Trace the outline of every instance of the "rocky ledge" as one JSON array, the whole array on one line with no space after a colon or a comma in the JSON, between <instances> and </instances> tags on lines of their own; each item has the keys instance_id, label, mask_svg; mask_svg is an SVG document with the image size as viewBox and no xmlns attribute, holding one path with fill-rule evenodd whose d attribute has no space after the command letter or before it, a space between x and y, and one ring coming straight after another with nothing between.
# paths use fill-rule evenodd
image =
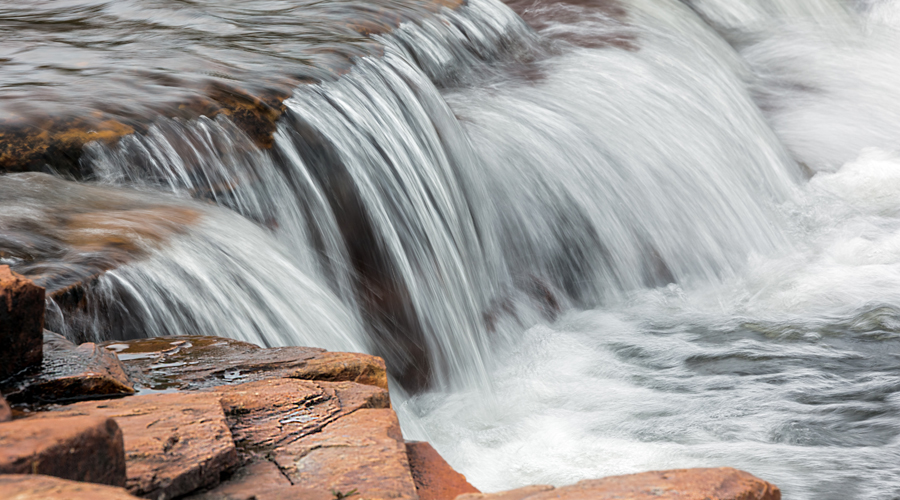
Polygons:
<instances>
[{"instance_id":1,"label":"rocky ledge","mask_svg":"<svg viewBox=\"0 0 900 500\"><path fill-rule=\"evenodd\" d=\"M0 386L13 408L0 396L0 498L99 500L121 499L330 500L347 498L372 499L472 500L617 499L780 500L779 488L744 472L729 468L662 471L592 480L565 487L531 486L502 493L479 493L427 443L405 441L389 398L385 365L381 358L363 354L337 353L306 347L263 348L243 342L210 336L172 337L76 345L58 334L43 330L42 289L5 268L0 270L0 338L7 354L21 347L26 353Z\"/></svg>"}]
</instances>

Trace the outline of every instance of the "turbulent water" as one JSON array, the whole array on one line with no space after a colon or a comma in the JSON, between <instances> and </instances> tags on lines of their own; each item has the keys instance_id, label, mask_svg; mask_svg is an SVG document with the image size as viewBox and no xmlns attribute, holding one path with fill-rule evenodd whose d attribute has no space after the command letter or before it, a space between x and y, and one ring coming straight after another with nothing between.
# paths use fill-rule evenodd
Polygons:
<instances>
[{"instance_id":1,"label":"turbulent water","mask_svg":"<svg viewBox=\"0 0 900 500\"><path fill-rule=\"evenodd\" d=\"M226 119L160 120L147 134L128 136L117 147L90 146L84 159L95 173L94 185L67 188L73 198L47 209L39 188L0 216L0 229L18 228L28 217L57 222L67 203L104 197L104 192L197 215L160 243L144 236L135 244L147 255L105 274L89 293L99 308L54 320L56 328L97 338L190 333L225 335L267 345L310 345L385 355L401 385L393 393L407 437L428 440L477 487L492 491L534 483L565 484L591 477L676 467L727 466L741 468L779 485L788 499L900 499L900 99L900 3L890 1L772 0L653 0L511 3L516 12L495 0L471 0L467 6L377 37L386 48L383 57L358 59L352 72L335 81L299 87L287 105L271 151L261 151ZM95 257L68 229L51 236L68 254ZM36 178L0 177L0 192L19 193Z\"/></svg>"}]
</instances>

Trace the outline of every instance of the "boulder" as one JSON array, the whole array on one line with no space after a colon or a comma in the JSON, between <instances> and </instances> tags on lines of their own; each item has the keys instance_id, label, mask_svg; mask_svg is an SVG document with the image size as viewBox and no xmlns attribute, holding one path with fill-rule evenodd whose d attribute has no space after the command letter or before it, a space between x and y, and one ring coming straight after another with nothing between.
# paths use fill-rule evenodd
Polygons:
<instances>
[{"instance_id":1,"label":"boulder","mask_svg":"<svg viewBox=\"0 0 900 500\"><path fill-rule=\"evenodd\" d=\"M116 352L134 381L140 386L155 390L173 389L194 390L275 378L292 378L329 381L350 381L387 389L387 377L384 362L381 358L364 354L329 352L317 348L297 347L262 348L250 343L214 336L179 336L108 342L101 345Z\"/></svg>"},{"instance_id":2,"label":"boulder","mask_svg":"<svg viewBox=\"0 0 900 500\"><path fill-rule=\"evenodd\" d=\"M66 480L54 477L36 474L23 475L19 474L0 475L0 498L20 500L138 500L127 492L124 488L80 482Z\"/></svg>"},{"instance_id":3,"label":"boulder","mask_svg":"<svg viewBox=\"0 0 900 500\"><path fill-rule=\"evenodd\" d=\"M547 500L551 499L580 500L628 499L633 500L781 500L781 493L777 487L748 473L731 468L699 468L649 472L582 481L574 485L557 488L550 486L532 486L500 493L459 495L456 500Z\"/></svg>"},{"instance_id":4,"label":"boulder","mask_svg":"<svg viewBox=\"0 0 900 500\"><path fill-rule=\"evenodd\" d=\"M0 422L8 421L12 419L12 415L11 410L8 404L1 394L0 396Z\"/></svg>"},{"instance_id":5,"label":"boulder","mask_svg":"<svg viewBox=\"0 0 900 500\"><path fill-rule=\"evenodd\" d=\"M134 495L155 499L169 499L218 483L221 474L237 465L237 454L217 393L167 393L131 397L123 399L77 403L51 411L39 413L36 417L85 414L115 418L124 435L125 456L127 461L127 489Z\"/></svg>"},{"instance_id":6,"label":"boulder","mask_svg":"<svg viewBox=\"0 0 900 500\"><path fill-rule=\"evenodd\" d=\"M411 471L420 500L453 500L459 495L467 493L479 493L479 490L467 482L466 478L451 467L428 442L406 442L406 449Z\"/></svg>"},{"instance_id":7,"label":"boulder","mask_svg":"<svg viewBox=\"0 0 900 500\"><path fill-rule=\"evenodd\" d=\"M14 382L3 387L3 391L12 403L27 403L31 404L90 399L101 397L128 395L135 392L131 383L116 355L92 343L87 343L77 346L62 336L46 330L43 335L43 349L44 357L41 369L16 378Z\"/></svg>"},{"instance_id":8,"label":"boulder","mask_svg":"<svg viewBox=\"0 0 900 500\"><path fill-rule=\"evenodd\" d=\"M119 486L125 486L126 467L122 433L115 421L104 416L72 416L74 417L26 418L0 424L0 474L45 474L66 479Z\"/></svg>"},{"instance_id":9,"label":"boulder","mask_svg":"<svg viewBox=\"0 0 900 500\"><path fill-rule=\"evenodd\" d=\"M45 290L26 278L11 271L8 265L0 265L0 380L6 379L27 368L42 363L42 342Z\"/></svg>"}]
</instances>

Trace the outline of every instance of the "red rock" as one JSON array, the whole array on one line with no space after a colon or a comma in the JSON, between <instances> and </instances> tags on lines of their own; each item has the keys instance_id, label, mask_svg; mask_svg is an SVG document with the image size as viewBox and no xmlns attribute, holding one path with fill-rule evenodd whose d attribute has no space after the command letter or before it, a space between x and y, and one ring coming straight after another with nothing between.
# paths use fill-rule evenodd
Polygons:
<instances>
[{"instance_id":1,"label":"red rock","mask_svg":"<svg viewBox=\"0 0 900 500\"><path fill-rule=\"evenodd\" d=\"M170 393L138 396L115 400L83 402L39 414L38 418L48 415L76 415L80 414L101 415L114 418L121 428L124 435L125 456L127 461L127 489L134 495L155 499L172 498L218 483L221 473L237 466L237 453L220 404L218 395L210 393Z\"/></svg>"},{"instance_id":2,"label":"red rock","mask_svg":"<svg viewBox=\"0 0 900 500\"><path fill-rule=\"evenodd\" d=\"M126 467L122 433L115 421L104 416L74 416L76 417L28 418L0 424L0 474L43 474L80 481L121 486L125 485Z\"/></svg>"},{"instance_id":3,"label":"red rock","mask_svg":"<svg viewBox=\"0 0 900 500\"><path fill-rule=\"evenodd\" d=\"M0 422L10 421L12 418L11 410L8 404L1 394L0 397Z\"/></svg>"},{"instance_id":4,"label":"red rock","mask_svg":"<svg viewBox=\"0 0 900 500\"><path fill-rule=\"evenodd\" d=\"M325 427L322 431L278 447L272 453L274 461L293 484L302 486L307 489L333 493L336 497L351 496L367 499L417 499L416 488L410 472L404 444L395 412L389 409L361 409L341 418Z\"/></svg>"},{"instance_id":5,"label":"red rock","mask_svg":"<svg viewBox=\"0 0 900 500\"><path fill-rule=\"evenodd\" d=\"M745 472L731 468L699 468L649 472L582 481L574 485L558 488L547 486L535 486L493 494L468 494L459 496L456 500L547 500L551 499L582 500L626 499L633 500L781 500L781 493L777 487Z\"/></svg>"},{"instance_id":6,"label":"red rock","mask_svg":"<svg viewBox=\"0 0 900 500\"><path fill-rule=\"evenodd\" d=\"M125 489L117 487L65 480L59 478L36 474L22 475L0 475L0 498L20 500L137 500L137 497L128 494Z\"/></svg>"},{"instance_id":7,"label":"red rock","mask_svg":"<svg viewBox=\"0 0 900 500\"><path fill-rule=\"evenodd\" d=\"M46 330L43 335L43 362L39 371L32 371L16 378L14 382L3 387L4 394L14 403L45 403L61 401L76 401L82 399L95 399L99 396L129 395L134 393L134 389L119 360L114 354L92 343L87 343L77 346L62 336Z\"/></svg>"},{"instance_id":8,"label":"red rock","mask_svg":"<svg viewBox=\"0 0 900 500\"><path fill-rule=\"evenodd\" d=\"M420 500L453 500L459 495L466 493L478 493L479 490L467 482L464 476L453 469L437 452L428 442L406 442L406 450L412 475L416 485L416 489Z\"/></svg>"},{"instance_id":9,"label":"red rock","mask_svg":"<svg viewBox=\"0 0 900 500\"><path fill-rule=\"evenodd\" d=\"M31 281L11 271L9 267L3 264L0 268L0 380L5 379L31 366L41 364L42 352L45 290Z\"/></svg>"},{"instance_id":10,"label":"red rock","mask_svg":"<svg viewBox=\"0 0 900 500\"><path fill-rule=\"evenodd\" d=\"M109 342L102 345L116 352L137 384L154 390L174 388L194 390L229 384L237 384L273 378L294 378L337 382L348 381L375 386L387 390L387 377L384 362L381 358L364 354L329 352L315 348L301 347L261 348L253 344L225 338L206 336L181 336Z\"/></svg>"}]
</instances>

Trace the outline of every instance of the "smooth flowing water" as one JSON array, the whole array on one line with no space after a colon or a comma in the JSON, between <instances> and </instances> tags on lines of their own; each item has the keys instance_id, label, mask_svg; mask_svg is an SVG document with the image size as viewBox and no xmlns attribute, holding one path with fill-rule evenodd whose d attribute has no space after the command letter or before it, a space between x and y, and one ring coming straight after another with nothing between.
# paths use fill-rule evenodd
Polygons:
<instances>
[{"instance_id":1,"label":"smooth flowing water","mask_svg":"<svg viewBox=\"0 0 900 500\"><path fill-rule=\"evenodd\" d=\"M116 146L90 145L83 160L95 174L91 183L74 183L34 174L1 176L0 225L9 240L0 261L39 275L61 262L117 262L89 292L95 308L52 320L64 334L93 338L191 333L224 335L267 345L311 345L385 355L395 377L394 400L408 438L426 439L476 486L489 491L536 483L566 484L586 478L664 468L732 465L779 484L788 499L900 498L900 98L900 2L840 2L836 0L513 2L474 0L456 11L446 10L374 39L385 47L383 56L358 58L352 71L336 80L301 86L288 101L271 150L260 150L226 119L160 120L146 133L127 137ZM84 243L91 235L123 233L141 258L123 260Z\"/></svg>"}]
</instances>

